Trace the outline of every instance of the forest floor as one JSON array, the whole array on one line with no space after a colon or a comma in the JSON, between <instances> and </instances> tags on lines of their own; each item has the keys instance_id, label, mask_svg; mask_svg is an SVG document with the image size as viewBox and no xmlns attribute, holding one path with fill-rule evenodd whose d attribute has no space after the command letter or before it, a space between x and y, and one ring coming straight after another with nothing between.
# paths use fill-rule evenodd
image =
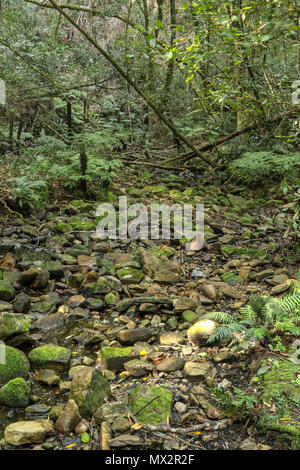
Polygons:
<instances>
[{"instance_id":1,"label":"forest floor","mask_svg":"<svg viewBox=\"0 0 300 470\"><path fill-rule=\"evenodd\" d=\"M293 216L292 203L275 194L266 197L262 188L246 189L230 184L219 187L204 181L201 175L125 166L117 175L111 188L110 201L117 204L119 195L128 196L128 205L136 203L205 204L205 242L202 250L190 251L178 240L98 240L95 231L95 213L98 203L74 197L64 201L58 200L37 215L22 220L9 211L2 219L0 245L0 337L6 343L6 364L0 364L0 384L9 383L0 388L0 449L76 449L257 450L300 448L298 366L291 361L291 345L296 338L291 334L275 335L272 341L258 340L246 346L242 334L220 344L197 346L187 339L187 329L207 312L227 312L235 318L253 295L281 298L299 278L299 254L289 224ZM16 378L20 381L16 389L10 384Z\"/></svg>"}]
</instances>

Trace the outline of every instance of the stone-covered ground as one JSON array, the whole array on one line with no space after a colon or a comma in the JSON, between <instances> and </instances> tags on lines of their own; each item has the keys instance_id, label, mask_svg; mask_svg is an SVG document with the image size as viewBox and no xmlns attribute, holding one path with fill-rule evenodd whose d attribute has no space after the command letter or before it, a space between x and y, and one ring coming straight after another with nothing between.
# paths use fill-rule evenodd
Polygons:
<instances>
[{"instance_id":1,"label":"stone-covered ground","mask_svg":"<svg viewBox=\"0 0 300 470\"><path fill-rule=\"evenodd\" d=\"M140 178L134 188L126 187L124 180L116 183L108 199L115 204L119 195L129 195L129 203L142 202L148 205L152 202L205 204L205 245L200 251L186 251L184 241L138 240L99 240L94 232L96 203L80 200L54 204L44 213L26 220L2 221L0 244L0 338L5 344L0 351L5 353L6 364L0 364L0 449L6 449L190 449L283 449L300 447L299 414L299 366L291 362L293 336L286 334L272 349L262 340L244 348L242 334L223 344L197 346L187 339L187 330L207 312L220 311L237 316L252 294L283 297L299 279L299 243L290 235L288 225L293 215L292 203L287 200L253 198L234 187L232 191L203 185L189 174L163 176L156 171ZM128 181L132 180L132 171L127 169ZM233 398L228 405L223 398Z\"/></svg>"}]
</instances>

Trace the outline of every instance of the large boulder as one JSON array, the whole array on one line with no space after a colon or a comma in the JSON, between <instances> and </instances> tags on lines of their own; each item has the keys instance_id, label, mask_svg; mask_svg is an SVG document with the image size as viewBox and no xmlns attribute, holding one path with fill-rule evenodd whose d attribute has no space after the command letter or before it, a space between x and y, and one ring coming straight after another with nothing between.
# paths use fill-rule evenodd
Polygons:
<instances>
[{"instance_id":1,"label":"large boulder","mask_svg":"<svg viewBox=\"0 0 300 470\"><path fill-rule=\"evenodd\" d=\"M25 354L21 351L12 347L8 346L4 346L0 344L0 384L4 384L13 379L17 377L27 378L30 367L30 365L28 360Z\"/></svg>"},{"instance_id":2,"label":"large boulder","mask_svg":"<svg viewBox=\"0 0 300 470\"><path fill-rule=\"evenodd\" d=\"M0 404L8 407L17 408L24 408L29 405L29 398L31 390L30 389L26 382L23 378L16 378L11 380L0 389Z\"/></svg>"},{"instance_id":3,"label":"large boulder","mask_svg":"<svg viewBox=\"0 0 300 470\"><path fill-rule=\"evenodd\" d=\"M70 399L73 399L77 404L80 414L84 418L89 419L104 402L105 398L110 395L110 387L108 381L103 376L100 370L89 367L86 368L78 372L75 376L72 381L70 395Z\"/></svg>"},{"instance_id":4,"label":"large boulder","mask_svg":"<svg viewBox=\"0 0 300 470\"><path fill-rule=\"evenodd\" d=\"M46 434L53 432L53 425L52 421L48 420L41 420L39 421L19 421L11 424L7 426L4 432L4 438L7 443L13 445L18 446L26 444L34 444L43 442L45 438Z\"/></svg>"},{"instance_id":5,"label":"large boulder","mask_svg":"<svg viewBox=\"0 0 300 470\"><path fill-rule=\"evenodd\" d=\"M31 324L31 320L29 316L20 313L2 312L0 315L0 340L4 340L16 334L28 333Z\"/></svg>"},{"instance_id":6,"label":"large boulder","mask_svg":"<svg viewBox=\"0 0 300 470\"><path fill-rule=\"evenodd\" d=\"M69 349L51 344L46 344L48 345L41 346L34 349L29 353L28 357L33 368L43 368L57 370L61 370L66 369L68 365L71 357L71 350Z\"/></svg>"}]
</instances>

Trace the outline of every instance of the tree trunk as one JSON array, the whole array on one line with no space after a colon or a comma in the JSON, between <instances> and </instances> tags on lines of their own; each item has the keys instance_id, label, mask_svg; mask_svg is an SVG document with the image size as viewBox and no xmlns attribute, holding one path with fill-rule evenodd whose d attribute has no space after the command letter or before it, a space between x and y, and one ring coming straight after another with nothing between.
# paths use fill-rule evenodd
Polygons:
<instances>
[{"instance_id":1,"label":"tree trunk","mask_svg":"<svg viewBox=\"0 0 300 470\"><path fill-rule=\"evenodd\" d=\"M70 101L68 99L67 104L67 118L68 136L69 142L71 145L72 133L72 105Z\"/></svg>"},{"instance_id":2,"label":"tree trunk","mask_svg":"<svg viewBox=\"0 0 300 470\"><path fill-rule=\"evenodd\" d=\"M18 151L20 148L20 144L22 132L23 131L24 121L21 116L20 118L18 127L17 136L17 147Z\"/></svg>"},{"instance_id":3,"label":"tree trunk","mask_svg":"<svg viewBox=\"0 0 300 470\"><path fill-rule=\"evenodd\" d=\"M10 117L9 130L9 147L12 152L14 149L14 135L13 137L14 129L14 122L15 120L13 112Z\"/></svg>"}]
</instances>

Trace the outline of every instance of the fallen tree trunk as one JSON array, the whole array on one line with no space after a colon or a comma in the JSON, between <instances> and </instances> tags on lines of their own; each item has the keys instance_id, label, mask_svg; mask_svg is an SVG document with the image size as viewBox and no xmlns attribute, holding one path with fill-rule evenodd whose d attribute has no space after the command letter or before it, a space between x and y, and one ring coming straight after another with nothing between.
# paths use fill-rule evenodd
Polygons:
<instances>
[{"instance_id":1,"label":"fallen tree trunk","mask_svg":"<svg viewBox=\"0 0 300 470\"><path fill-rule=\"evenodd\" d=\"M198 148L198 152L203 152L209 150L226 142L234 138L251 131L261 127L261 122L257 123L248 126L225 136L219 137L214 143L208 142L202 145ZM299 117L299 107L296 107L296 109L294 108L281 115L276 116L276 117L266 121L264 124L264 127L277 124L281 122L284 118ZM170 159L165 160L165 163L171 162L182 159L186 162L191 159L199 156L193 152L190 152Z\"/></svg>"}]
</instances>

